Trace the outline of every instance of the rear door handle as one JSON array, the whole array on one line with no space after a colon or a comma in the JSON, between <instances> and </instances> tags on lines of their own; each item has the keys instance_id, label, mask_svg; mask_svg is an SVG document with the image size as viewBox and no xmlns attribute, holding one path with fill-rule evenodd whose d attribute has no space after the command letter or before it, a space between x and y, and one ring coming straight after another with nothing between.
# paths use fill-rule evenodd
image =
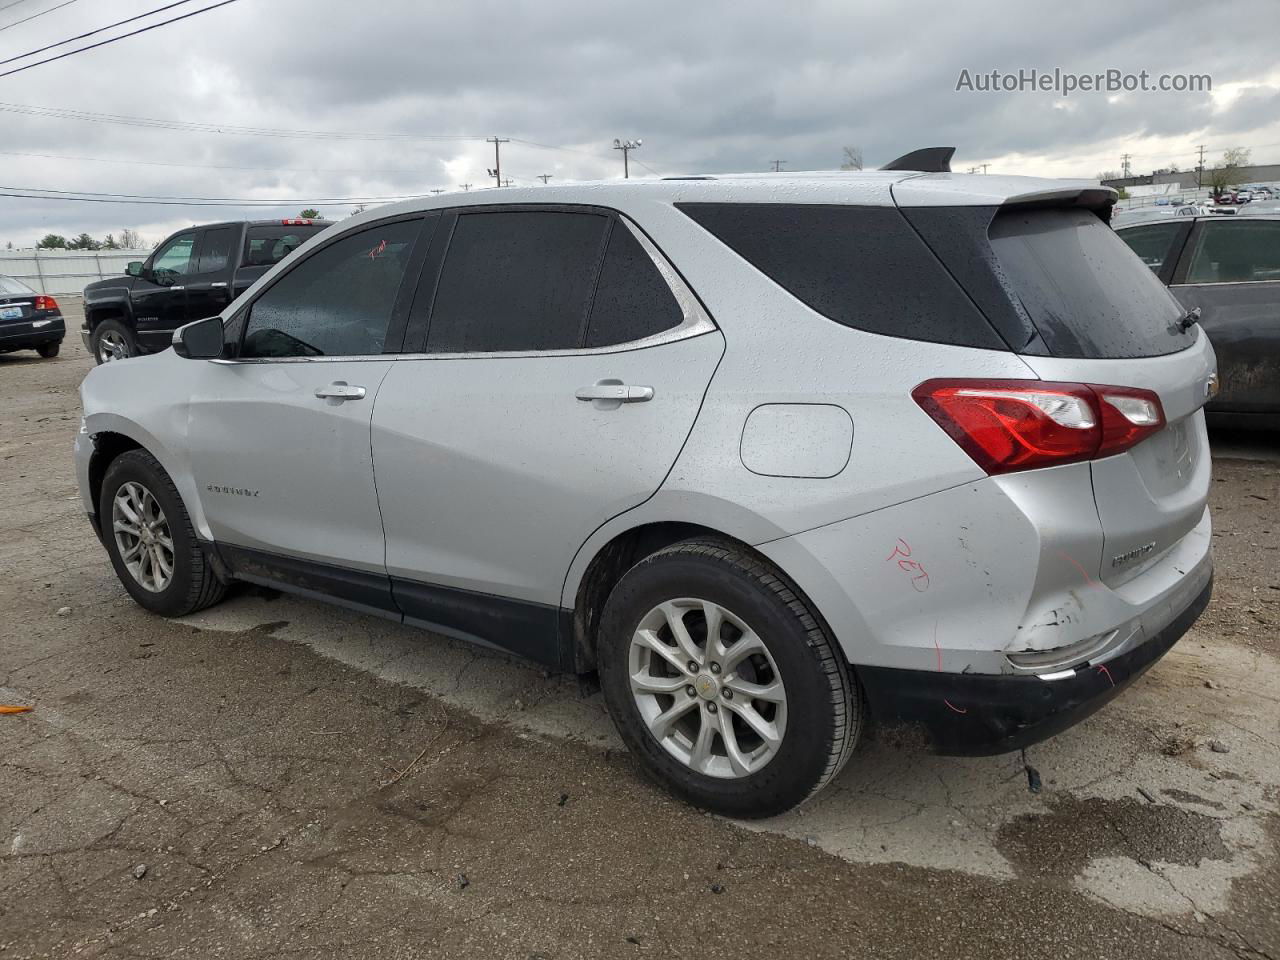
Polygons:
<instances>
[{"instance_id":1,"label":"rear door handle","mask_svg":"<svg viewBox=\"0 0 1280 960\"><path fill-rule=\"evenodd\" d=\"M320 399L324 399L332 403L341 403L346 401L363 399L366 395L366 388L358 385L351 385L343 381L335 381L327 386L315 389L315 396Z\"/></svg>"},{"instance_id":2,"label":"rear door handle","mask_svg":"<svg viewBox=\"0 0 1280 960\"><path fill-rule=\"evenodd\" d=\"M226 282L213 282L209 284L211 288L226 288L229 284Z\"/></svg>"},{"instance_id":3,"label":"rear door handle","mask_svg":"<svg viewBox=\"0 0 1280 960\"><path fill-rule=\"evenodd\" d=\"M615 401L623 403L647 402L654 397L654 389L650 386L633 386L615 382L602 382L590 386L579 388L574 395L580 401Z\"/></svg>"}]
</instances>

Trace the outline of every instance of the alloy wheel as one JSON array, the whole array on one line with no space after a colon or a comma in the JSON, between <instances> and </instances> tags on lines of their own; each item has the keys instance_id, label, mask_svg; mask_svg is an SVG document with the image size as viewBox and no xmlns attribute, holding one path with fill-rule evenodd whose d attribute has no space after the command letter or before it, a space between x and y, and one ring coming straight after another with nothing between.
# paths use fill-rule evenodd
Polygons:
<instances>
[{"instance_id":1,"label":"alloy wheel","mask_svg":"<svg viewBox=\"0 0 1280 960\"><path fill-rule=\"evenodd\" d=\"M100 334L98 340L98 355L101 362L105 363L120 359L125 359L131 356L129 345L124 335L114 330L109 330Z\"/></svg>"},{"instance_id":2,"label":"alloy wheel","mask_svg":"<svg viewBox=\"0 0 1280 960\"><path fill-rule=\"evenodd\" d=\"M112 514L113 535L121 560L134 579L147 591L158 593L167 588L174 574L174 548L171 529L158 501L150 491L136 481L128 481L118 489L113 499Z\"/></svg>"},{"instance_id":3,"label":"alloy wheel","mask_svg":"<svg viewBox=\"0 0 1280 960\"><path fill-rule=\"evenodd\" d=\"M659 604L641 619L631 639L628 660L629 687L645 725L666 751L691 769L712 777L738 779L757 772L775 757L786 733L787 697L781 676L764 640L742 619L716 602L684 597Z\"/></svg>"}]
</instances>

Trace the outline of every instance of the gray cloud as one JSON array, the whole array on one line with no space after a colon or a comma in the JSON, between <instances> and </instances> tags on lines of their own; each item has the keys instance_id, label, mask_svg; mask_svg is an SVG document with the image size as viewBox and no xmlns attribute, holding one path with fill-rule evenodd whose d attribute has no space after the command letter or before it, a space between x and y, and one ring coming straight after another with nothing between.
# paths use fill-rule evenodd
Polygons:
<instances>
[{"instance_id":1,"label":"gray cloud","mask_svg":"<svg viewBox=\"0 0 1280 960\"><path fill-rule=\"evenodd\" d=\"M260 127L461 137L505 136L503 171L523 184L544 172L563 178L619 176L622 159L609 147L614 136L645 138L633 172L666 174L713 170L764 170L775 157L792 169L835 167L845 144L858 144L871 165L921 145L955 144L958 166L987 161L1003 172L1090 176L1130 151L1138 168L1192 162L1196 144L1253 146L1255 160L1280 156L1280 73L1272 41L1280 22L1275 0L1228 0L1212 10L1185 0L1052 3L918 3L909 8L818 1L768 5L717 0L617 5L581 2L426 4L409 0L245 0L205 16L0 81L0 101L186 121ZM151 129L0 113L0 151L100 158L61 160L0 154L0 185L161 195L290 198L399 195L468 182L484 186L492 148L482 142L451 140L308 140ZM1107 70L1210 73L1219 92L1229 83L1267 83L1223 104L1203 94L1074 95L956 93L959 72L1033 68L1083 73ZM0 199L0 240L27 246L45 232L102 234L131 225L155 239L181 224L239 216L239 210ZM158 0L93 0L0 34L0 46L15 53L159 5ZM343 217L351 205L333 204L324 213ZM1230 44L1219 39L1221 24L1233 24Z\"/></svg>"}]
</instances>

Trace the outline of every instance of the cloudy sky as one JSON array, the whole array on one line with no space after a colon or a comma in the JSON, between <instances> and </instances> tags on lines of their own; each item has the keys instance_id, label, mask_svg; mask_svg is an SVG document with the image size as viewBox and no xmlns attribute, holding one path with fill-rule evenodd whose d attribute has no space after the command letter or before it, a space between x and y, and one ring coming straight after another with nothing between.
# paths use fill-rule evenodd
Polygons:
<instances>
[{"instance_id":1,"label":"cloudy sky","mask_svg":"<svg viewBox=\"0 0 1280 960\"><path fill-rule=\"evenodd\" d=\"M858 146L871 167L921 145L956 145L955 170L986 163L990 172L1082 177L1117 168L1127 152L1136 173L1167 165L1194 166L1201 142L1213 159L1229 146L1249 146L1254 160L1280 162L1280 4L1273 0L1229 0L1212 5L1178 0L918 1L909 6L846 2L692 0L619 3L558 0L518 3L399 0L237 0L227 6L120 42L0 78L0 193L46 191L288 201L260 208L82 202L0 196L0 245L29 246L46 233L102 235L132 226L151 242L188 223L249 216L297 215L304 200L339 219L354 207L337 199L394 197L492 184L490 135L504 137L502 172L515 183L622 176L614 137L644 139L633 156L633 176L768 169L778 159L790 170L836 168L845 145ZM165 5L173 0L0 0L0 61ZM1084 75L1102 71L1210 74L1212 93L981 93L955 90L960 74L1056 68ZM163 14L0 66L4 71L216 2L191 0Z\"/></svg>"}]
</instances>

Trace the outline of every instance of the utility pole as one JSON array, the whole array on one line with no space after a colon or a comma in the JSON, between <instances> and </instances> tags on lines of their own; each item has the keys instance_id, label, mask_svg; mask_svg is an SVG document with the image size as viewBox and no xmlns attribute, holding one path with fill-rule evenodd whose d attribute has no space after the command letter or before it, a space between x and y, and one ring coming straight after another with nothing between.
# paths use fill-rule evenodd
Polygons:
<instances>
[{"instance_id":1,"label":"utility pole","mask_svg":"<svg viewBox=\"0 0 1280 960\"><path fill-rule=\"evenodd\" d=\"M504 187L510 187L512 183L511 179L507 179L499 181L499 186Z\"/></svg>"},{"instance_id":2,"label":"utility pole","mask_svg":"<svg viewBox=\"0 0 1280 960\"><path fill-rule=\"evenodd\" d=\"M1197 190L1202 189L1202 182L1204 167L1204 157L1206 148L1203 144L1198 146L1199 159L1197 167Z\"/></svg>"},{"instance_id":3,"label":"utility pole","mask_svg":"<svg viewBox=\"0 0 1280 960\"><path fill-rule=\"evenodd\" d=\"M496 137L486 138L486 142L493 143L495 148L495 167L489 170L489 175L494 177L496 186L502 187L500 160L500 143L510 142L508 138L500 138Z\"/></svg>"},{"instance_id":4,"label":"utility pole","mask_svg":"<svg viewBox=\"0 0 1280 960\"><path fill-rule=\"evenodd\" d=\"M443 188L434 188L429 191L432 194L438 194L444 192Z\"/></svg>"},{"instance_id":5,"label":"utility pole","mask_svg":"<svg viewBox=\"0 0 1280 960\"><path fill-rule=\"evenodd\" d=\"M624 178L629 178L629 152L642 146L642 140L624 140L614 139L612 148L623 151L624 161Z\"/></svg>"},{"instance_id":6,"label":"utility pole","mask_svg":"<svg viewBox=\"0 0 1280 960\"><path fill-rule=\"evenodd\" d=\"M981 164L983 174L986 175L988 171L988 163Z\"/></svg>"},{"instance_id":7,"label":"utility pole","mask_svg":"<svg viewBox=\"0 0 1280 960\"><path fill-rule=\"evenodd\" d=\"M468 191L473 186L469 183L464 183L459 185L464 191Z\"/></svg>"},{"instance_id":8,"label":"utility pole","mask_svg":"<svg viewBox=\"0 0 1280 960\"><path fill-rule=\"evenodd\" d=\"M787 162L786 160L780 160L776 159L769 162L773 164L773 172L780 172L781 168L781 165Z\"/></svg>"},{"instance_id":9,"label":"utility pole","mask_svg":"<svg viewBox=\"0 0 1280 960\"><path fill-rule=\"evenodd\" d=\"M1128 178L1130 175L1130 163L1131 155L1127 153L1122 155L1122 174L1124 178Z\"/></svg>"},{"instance_id":10,"label":"utility pole","mask_svg":"<svg viewBox=\"0 0 1280 960\"><path fill-rule=\"evenodd\" d=\"M553 176L552 174L545 174L537 175L537 179L540 179L545 185Z\"/></svg>"}]
</instances>

